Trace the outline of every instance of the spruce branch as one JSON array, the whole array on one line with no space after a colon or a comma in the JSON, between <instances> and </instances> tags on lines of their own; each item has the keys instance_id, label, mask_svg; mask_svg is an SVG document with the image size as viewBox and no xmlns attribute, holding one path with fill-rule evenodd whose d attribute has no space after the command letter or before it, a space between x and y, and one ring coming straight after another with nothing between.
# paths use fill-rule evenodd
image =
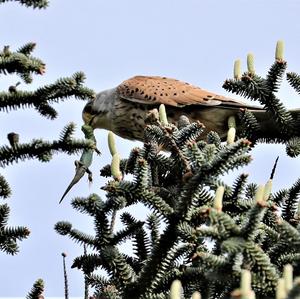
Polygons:
<instances>
[{"instance_id":1,"label":"spruce branch","mask_svg":"<svg viewBox=\"0 0 300 299\"><path fill-rule=\"evenodd\" d=\"M266 83L268 87L271 92L277 92L283 79L283 77L287 67L287 63L284 61L280 60L276 60L270 68L267 75L266 79Z\"/></svg>"},{"instance_id":2,"label":"spruce branch","mask_svg":"<svg viewBox=\"0 0 300 299\"><path fill-rule=\"evenodd\" d=\"M108 271L110 271L110 268L106 266L105 262L101 256L97 254L86 254L88 255L83 255L75 258L71 267L72 268L76 268L81 269L85 272L84 273L88 275L94 271L97 267L102 266L103 268L107 268Z\"/></svg>"},{"instance_id":3,"label":"spruce branch","mask_svg":"<svg viewBox=\"0 0 300 299\"><path fill-rule=\"evenodd\" d=\"M5 179L1 174L0 177L0 197L3 197L4 199L8 198L11 194L11 190L9 186L9 185Z\"/></svg>"},{"instance_id":4,"label":"spruce branch","mask_svg":"<svg viewBox=\"0 0 300 299\"><path fill-rule=\"evenodd\" d=\"M31 43L23 46L22 48L15 52L10 52L9 46L5 46L0 53L0 73L7 74L12 74L14 73L20 76L24 82L28 84L32 82L32 74L37 74L42 75L45 71L45 64L41 60L34 57L30 55L31 52L35 46L35 44Z\"/></svg>"},{"instance_id":5,"label":"spruce branch","mask_svg":"<svg viewBox=\"0 0 300 299\"><path fill-rule=\"evenodd\" d=\"M184 292L189 296L197 289L208 298L229 298L229 294L238 285L240 274L246 268L253 274L253 288L257 293L258 298L270 298L274 293L278 278L282 270L282 263L291 239L294 244L290 248L292 256L285 258L295 262L299 259L299 232L290 223L278 224L277 204L285 202L289 189L275 194L271 194L270 179L267 185L267 192L260 193L261 188L254 184L247 184L247 175L243 174L238 177L232 186L225 184L221 177L224 173L249 163L251 159L248 153L252 144L246 139L239 139L230 144L222 144L218 135L210 133L208 137L209 142L197 140L202 129L198 123L179 128L168 124L164 125L158 123L146 126L145 135L147 140L142 148L133 150L128 159L120 160L120 171L130 175L128 180L109 180L103 188L108 198L104 200L94 194L86 198L77 198L72 203L73 208L94 218L95 235L89 237L75 229L67 222L59 222L56 228L60 234L67 235L76 242L90 246L96 253L81 256L75 259L73 266L84 271L91 286L95 287L95 294L110 298L168 298L168 289L173 279L182 279ZM151 214L142 222L127 212L121 210L137 203L151 208ZM117 245L129 240L133 246L133 256L129 256L121 252ZM111 229L110 218L116 211L124 226L121 230ZM219 188L224 189L222 205L214 203L213 192ZM104 176L112 176L111 166L105 166L100 173ZM158 144L162 144L172 152L166 155L159 152ZM96 271L100 268L104 269L108 274L107 278L97 275ZM294 203L298 193L296 186L290 192ZM208 248L207 243L212 241L212 248ZM111 151L115 156L115 149L111 145Z\"/></svg>"},{"instance_id":6,"label":"spruce branch","mask_svg":"<svg viewBox=\"0 0 300 299\"><path fill-rule=\"evenodd\" d=\"M61 135L65 136L65 133L68 132L68 136L67 140L62 139L51 141L51 142L40 139L35 139L28 143L19 143L13 148L6 145L0 147L0 166L4 167L13 163L19 162L19 160L23 161L26 159L37 159L43 162L48 162L52 157L54 153L64 152L68 154L73 154L77 152L82 149L94 149L94 142L87 140L82 140L70 139L70 133L74 131L74 125L75 124L71 123L65 127Z\"/></svg>"},{"instance_id":7,"label":"spruce branch","mask_svg":"<svg viewBox=\"0 0 300 299\"><path fill-rule=\"evenodd\" d=\"M11 1L19 2L20 4L25 6L27 7L31 7L35 9L36 8L40 9L45 8L49 5L49 1L47 0L0 0L0 4L3 3Z\"/></svg>"},{"instance_id":8,"label":"spruce branch","mask_svg":"<svg viewBox=\"0 0 300 299\"><path fill-rule=\"evenodd\" d=\"M300 242L300 235L297 229L287 222L279 219L278 221L277 219L277 230L280 235L279 241L275 243L267 248L267 252L274 262L275 263L277 263L279 256L280 256L288 251L291 253L297 253L298 251L299 246Z\"/></svg>"},{"instance_id":9,"label":"spruce branch","mask_svg":"<svg viewBox=\"0 0 300 299\"><path fill-rule=\"evenodd\" d=\"M160 222L158 216L154 214L153 213L149 215L146 223L151 233L151 238L152 248L157 245L160 236L159 233Z\"/></svg>"},{"instance_id":10,"label":"spruce branch","mask_svg":"<svg viewBox=\"0 0 300 299\"><path fill-rule=\"evenodd\" d=\"M246 242L245 247L245 251L246 255L249 260L249 262L253 263L253 266L256 271L251 273L253 273L253 282L252 286L255 291L259 291L263 296L274 290L276 286L278 278L279 278L275 267L270 261L270 257L258 246L257 246L252 242Z\"/></svg>"},{"instance_id":11,"label":"spruce branch","mask_svg":"<svg viewBox=\"0 0 300 299\"><path fill-rule=\"evenodd\" d=\"M123 242L127 239L135 238L133 237L136 235L143 224L143 222L137 221L136 221L133 223L127 224L125 228L116 232L113 238L113 244L119 244ZM124 214L120 216L123 217L124 217L126 213L123 213ZM142 244L145 245L145 244L146 243ZM143 247L145 247L144 245Z\"/></svg>"},{"instance_id":12,"label":"spruce branch","mask_svg":"<svg viewBox=\"0 0 300 299\"><path fill-rule=\"evenodd\" d=\"M15 52L20 53L21 53L27 56L28 56L32 53L36 46L36 43L30 42L22 46Z\"/></svg>"},{"instance_id":13,"label":"spruce branch","mask_svg":"<svg viewBox=\"0 0 300 299\"><path fill-rule=\"evenodd\" d=\"M240 112L238 115L240 120L242 124L243 130L244 131L240 132L241 136L244 137L249 136L247 137L251 140L255 140L255 136L257 136L259 132L260 128L260 126L254 114L248 110L246 109L242 110L240 110Z\"/></svg>"},{"instance_id":14,"label":"spruce branch","mask_svg":"<svg viewBox=\"0 0 300 299\"><path fill-rule=\"evenodd\" d=\"M84 100L94 98L94 92L87 88L82 86L85 77L84 77L83 73L75 73L72 77L64 78L58 80L53 84L38 88L36 91L20 91L16 90L15 92L0 92L0 111L4 111L15 110L20 108L24 108L31 107L35 108L41 115L54 120L57 116L57 111L49 104L56 103L59 101L63 101L72 96L78 99Z\"/></svg>"},{"instance_id":15,"label":"spruce branch","mask_svg":"<svg viewBox=\"0 0 300 299\"><path fill-rule=\"evenodd\" d=\"M220 256L217 256L213 254L205 252L198 252L197 255L197 259L200 264L201 262L202 272L201 270L202 274L204 272L206 267L209 269L214 269L218 271L219 272L223 271L223 269L227 267L229 263L229 260L224 257Z\"/></svg>"},{"instance_id":16,"label":"spruce branch","mask_svg":"<svg viewBox=\"0 0 300 299\"><path fill-rule=\"evenodd\" d=\"M85 213L91 216L96 216L98 211L100 210L104 210L105 208L105 204L103 200L96 194L92 194L86 198L76 197L71 203L73 208L77 210L82 213Z\"/></svg>"},{"instance_id":17,"label":"spruce branch","mask_svg":"<svg viewBox=\"0 0 300 299\"><path fill-rule=\"evenodd\" d=\"M292 186L291 188L287 190L287 193L282 202L282 217L285 221L290 222L295 218L296 218L296 213L297 207L300 197L299 198L300 192L300 179L298 179Z\"/></svg>"},{"instance_id":18,"label":"spruce branch","mask_svg":"<svg viewBox=\"0 0 300 299\"><path fill-rule=\"evenodd\" d=\"M243 219L245 219L245 223L243 223L243 227L242 228L241 233L247 241L248 240L252 240L256 237L258 233L258 229L266 212L267 207L266 203L257 202L248 212L246 217Z\"/></svg>"},{"instance_id":19,"label":"spruce branch","mask_svg":"<svg viewBox=\"0 0 300 299\"><path fill-rule=\"evenodd\" d=\"M270 92L267 80L255 75L251 77L247 75L242 77L241 81L230 80L226 80L222 87L228 91L233 92L240 95L253 100L259 101L270 113L274 119L279 129L282 134L290 134L293 130L293 119L291 114L274 94L273 89Z\"/></svg>"},{"instance_id":20,"label":"spruce branch","mask_svg":"<svg viewBox=\"0 0 300 299\"><path fill-rule=\"evenodd\" d=\"M286 144L286 152L288 156L293 157L297 157L300 153L300 137L293 137L289 139Z\"/></svg>"},{"instance_id":21,"label":"spruce branch","mask_svg":"<svg viewBox=\"0 0 300 299\"><path fill-rule=\"evenodd\" d=\"M237 94L255 101L259 101L265 110L266 116L268 114L273 123L269 128L262 120L259 112L253 109L253 112L242 111L239 115L240 119L240 126L242 130L238 133L247 138L253 142L276 143L287 143L287 154L293 157L297 156L299 153L298 139L299 135L299 123L298 110L289 110L284 106L279 98L275 94L279 89L287 67L287 63L284 59L283 50L284 46L282 41L278 41L276 48L275 61L271 66L265 78L257 75L253 71L249 71L238 77L235 70L234 79L229 79L224 82L223 86L226 90ZM287 80L294 89L299 93L300 80L298 74L291 72L286 75ZM237 67L235 62L235 68Z\"/></svg>"},{"instance_id":22,"label":"spruce branch","mask_svg":"<svg viewBox=\"0 0 300 299\"><path fill-rule=\"evenodd\" d=\"M131 230L132 241L133 245L133 251L140 261L146 260L149 254L149 240L146 232L143 226L144 226L144 222L136 220L131 214L124 212L120 217L123 224L127 226L127 230ZM126 238L122 238L123 240ZM120 236L119 239L121 240Z\"/></svg>"},{"instance_id":23,"label":"spruce branch","mask_svg":"<svg viewBox=\"0 0 300 299\"><path fill-rule=\"evenodd\" d=\"M296 74L298 73L292 72L288 72L286 76L287 80L292 87L294 88L297 93L300 93L300 75Z\"/></svg>"},{"instance_id":24,"label":"spruce branch","mask_svg":"<svg viewBox=\"0 0 300 299\"><path fill-rule=\"evenodd\" d=\"M207 135L207 143L209 144L213 144L217 147L220 147L221 143L221 139L219 135L215 132L214 131L210 131Z\"/></svg>"},{"instance_id":25,"label":"spruce branch","mask_svg":"<svg viewBox=\"0 0 300 299\"><path fill-rule=\"evenodd\" d=\"M94 248L98 247L97 246L97 240L92 236L84 233L76 229L72 229L72 227L70 223L69 222L59 221L54 227L54 228L57 232L58 233L62 235L67 235L78 243L83 245L84 244L85 244Z\"/></svg>"},{"instance_id":26,"label":"spruce branch","mask_svg":"<svg viewBox=\"0 0 300 299\"><path fill-rule=\"evenodd\" d=\"M233 185L232 189L230 190L230 194L226 195L226 193L224 194L223 201L223 202L225 210L227 205L228 211L230 210L231 212L234 210L234 206L236 206L238 202L238 201L242 199L242 196L245 191L246 186L248 177L248 174L243 174L240 174L234 182ZM229 207L230 205L230 209Z\"/></svg>"},{"instance_id":27,"label":"spruce branch","mask_svg":"<svg viewBox=\"0 0 300 299\"><path fill-rule=\"evenodd\" d=\"M44 291L44 281L42 279L38 279L34 284L31 290L26 297L26 299L40 299Z\"/></svg>"},{"instance_id":28,"label":"spruce branch","mask_svg":"<svg viewBox=\"0 0 300 299\"><path fill-rule=\"evenodd\" d=\"M0 205L0 226L2 229L7 225L8 219L9 214L10 210L7 204L2 204L4 205Z\"/></svg>"},{"instance_id":29,"label":"spruce branch","mask_svg":"<svg viewBox=\"0 0 300 299\"><path fill-rule=\"evenodd\" d=\"M16 254L17 253L19 249L17 244L17 240L18 241L25 239L29 236L30 232L28 228L19 226L17 227L9 227L5 226L7 225L8 218L10 211L9 206L6 204L2 204L4 205L0 205L0 250L12 255Z\"/></svg>"}]
</instances>

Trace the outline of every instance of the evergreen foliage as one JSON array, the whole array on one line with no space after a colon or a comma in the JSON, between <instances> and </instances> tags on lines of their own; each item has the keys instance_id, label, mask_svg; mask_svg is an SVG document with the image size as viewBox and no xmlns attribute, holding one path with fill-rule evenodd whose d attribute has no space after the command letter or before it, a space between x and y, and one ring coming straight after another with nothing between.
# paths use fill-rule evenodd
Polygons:
<instances>
[{"instance_id":1,"label":"evergreen foliage","mask_svg":"<svg viewBox=\"0 0 300 299\"><path fill-rule=\"evenodd\" d=\"M239 174L231 187L223 181L223 174L251 163L250 151L257 142L278 142L286 144L286 153L294 158L300 154L299 111L286 109L276 94L285 75L287 64L283 56L283 42L279 41L276 48L275 61L264 78L256 74L253 53L247 56L248 71L242 74L239 60L234 63L234 79L225 80L224 89L261 103L274 121L273 135L266 138L257 117L248 110L241 111L238 119L229 119L227 144L222 143L217 133L209 132L206 140L198 141L204 129L200 122L190 123L186 117L181 117L177 127L168 123L164 105L155 113L145 131L143 147L132 150L128 159L121 159L113 140L113 135L109 132L109 146L113 161L101 169L101 175L109 179L102 189L106 192L106 201L96 194L92 194L86 198L75 198L72 202L73 208L93 218L95 234L91 235L74 228L70 222L60 221L55 226L55 230L85 247L84 254L74 259L72 267L82 270L85 280L85 299L88 295L88 286L93 287L96 298L126 299L199 298L228 298L299 298L300 254L300 207L299 202L300 178L289 188L272 193L272 182L277 161L265 186L249 183L247 174ZM83 150L80 161L76 161L76 173L66 192L86 173L92 178L89 169L94 151L98 152L92 128L86 125L82 127L86 140L73 140L74 124L65 125L57 141L37 139L22 144L18 133L8 132L9 145L0 145L0 167L28 159L37 159L43 162L49 161L54 153L63 152L70 154ZM0 93L0 112L32 107L43 116L52 120L58 116L51 104L73 97L83 99L93 98L93 91L83 86L84 75L79 72L68 78L62 78L51 84L30 92L19 90L20 82ZM42 75L45 71L45 63L31 55L36 44L28 43L14 52L6 45L0 53L0 75L17 74L25 84L31 83L34 75ZM18 250L17 242L29 236L29 228L7 226L10 209L7 204L0 204L0 250L9 254L16 254ZM124 209L141 203L150 210L145 220L140 220ZM38 279L26 299L43 298L44 282ZM300 94L300 76L295 72L286 73L286 80ZM25 6L35 8L45 8L49 1L14 0ZM7 198L12 194L7 181L0 174L0 197ZM130 256L120 250L120 245L129 240L132 244L133 252ZM65 285L65 298L69 297L64 253L63 262ZM124 226L120 229L115 228L115 221L118 216ZM236 131L236 122L244 127L242 131ZM106 275L98 274L99 269L105 270ZM3 4L12 0L0 0Z\"/></svg>"},{"instance_id":2,"label":"evergreen foliage","mask_svg":"<svg viewBox=\"0 0 300 299\"><path fill-rule=\"evenodd\" d=\"M84 75L81 73L77 73L71 77L60 79L53 84L40 88L35 92L18 91L15 86L9 88L9 92L0 92L0 111L4 112L13 109L19 109L32 106L44 116L53 119L57 116L57 113L50 103L61 101L71 96L81 99L89 98L93 98L93 92L89 89L83 86ZM94 142L90 140L77 140L72 137L76 126L70 122L62 131L58 139L53 141L45 141L42 139L34 139L30 142L24 143L19 143L19 134L12 132L7 134L8 140L10 145L4 145L0 146L0 167L4 167L17 162L29 159L38 159L39 161L46 162L50 161L54 153L63 152L69 154L74 154L83 149L87 150L95 147ZM0 70L3 75L15 73L21 77L26 84L32 82L32 74L37 74L41 75L44 73L45 65L42 61L30 55L36 45L32 43L28 43L15 52L11 52L7 45L0 54ZM3 205L0 221L3 225L3 232L1 230L0 249L12 254L17 252L16 241L29 236L29 230L22 227L14 229L4 228L9 213L9 209L7 205ZM8 183L2 175L0 178L0 195L4 198L9 198L11 191Z\"/></svg>"},{"instance_id":3,"label":"evergreen foliage","mask_svg":"<svg viewBox=\"0 0 300 299\"><path fill-rule=\"evenodd\" d=\"M240 63L235 62L234 73L234 79L229 79L224 82L223 87L226 90L254 101L258 101L266 110L269 114L270 118L274 119L274 127L268 128L268 137L266 137L254 114L246 109L240 112L239 119L243 127L243 131L239 132L241 137L246 137L254 143L259 142L273 143L273 142L286 144L287 154L294 157L300 154L299 131L299 109L289 110L285 107L276 94L284 77L287 67L287 63L284 59L283 46L283 41L278 41L275 53L275 61L271 66L265 78L256 74L254 67L254 59L252 54L248 54L248 70L241 75ZM286 73L286 78L290 85L299 93L300 87L299 75L293 72Z\"/></svg>"},{"instance_id":4,"label":"evergreen foliage","mask_svg":"<svg viewBox=\"0 0 300 299\"><path fill-rule=\"evenodd\" d=\"M24 239L28 237L30 233L29 229L25 227L7 227L7 225L10 209L8 205L6 204L1 204L0 207L0 250L9 254L13 255L17 253L18 252L18 248L17 241Z\"/></svg>"},{"instance_id":5,"label":"evergreen foliage","mask_svg":"<svg viewBox=\"0 0 300 299\"><path fill-rule=\"evenodd\" d=\"M85 75L81 72L77 72L73 76L66 78L61 78L52 84L41 87L34 91L19 90L20 82L14 85L9 87L7 91L0 92L0 112L9 112L13 110L28 108L33 108L39 112L42 116L52 120L57 117L57 111L50 105L68 99L71 97L83 100L94 98L94 92L84 86ZM0 145L0 167L4 168L10 164L29 159L37 159L43 162L47 162L51 159L53 154L63 152L69 154L77 153L82 150L94 150L95 145L93 140L77 140L72 137L75 130L75 125L72 122L64 127L58 139L51 141L45 141L40 138L21 144L19 134L12 132L8 132L7 137L10 145ZM32 55L36 43L27 43L15 51L11 51L10 46L4 46L2 51L0 51L0 76L13 74L18 75L25 84L30 84L33 79L33 75L43 75L45 71L45 63ZM0 204L0 251L13 255L17 253L19 249L17 242L22 240L28 237L30 233L29 229L23 226L13 227L7 226L10 209L8 204ZM31 299L41 299L44 288L43 280L39 279L34 285L31 291L26 298ZM10 186L4 177L0 174L0 197L7 199L11 194ZM47 0L35 1L21 0L15 1L28 7L39 8L45 8L48 4ZM0 3L8 2L8 0L0 0Z\"/></svg>"},{"instance_id":6,"label":"evergreen foliage","mask_svg":"<svg viewBox=\"0 0 300 299\"><path fill-rule=\"evenodd\" d=\"M42 294L43 294L44 290L44 283L42 279L38 279L34 284L31 290L26 297L26 299L42 299L44 298Z\"/></svg>"},{"instance_id":7,"label":"evergreen foliage","mask_svg":"<svg viewBox=\"0 0 300 299\"><path fill-rule=\"evenodd\" d=\"M250 295L244 298L259 298L273 298L286 265L293 265L295 277L300 275L299 260L300 256L299 209L299 180L289 188L272 194L272 182L277 161L266 184L260 186L248 182L248 176L242 173L236 179L232 186L226 185L222 178L227 172L248 164L251 160L250 152L253 145L245 136L254 141L261 141L258 121L248 110L242 111L240 121L244 126L244 132L235 137L235 120L229 120L229 134L233 133L226 145L214 131L209 133L206 141L198 141L204 129L200 122L191 123L183 116L178 127L168 123L161 107L159 119L155 119L145 129L143 148L134 148L127 159L120 159L111 134L109 132L109 146L112 156L112 163L102 168L100 175L110 178L102 189L106 192L106 201L94 193L86 198L75 198L72 202L73 208L94 218L95 235L89 235L74 228L70 222L60 221L54 226L57 232L90 249L90 253L77 257L71 267L82 270L90 286L94 288L96 298L182 298L183 291L185 298L199 298L198 290L203 298L242 298L240 285L242 272L246 270L253 276L251 286L247 290ZM280 142L291 144L291 140L297 141L296 131L297 121L275 96L286 67L281 51L265 79L256 75L253 63L253 55L248 56L248 66L250 70L238 79L237 69L234 80L227 80L224 85L229 90L261 102L274 118L280 138L263 140L267 142ZM145 220L139 220L132 214L122 209L141 203L151 210ZM133 254L129 255L121 251L119 245L129 240L133 243ZM179 279L183 286L177 296L172 297L172 281ZM299 294L299 285L288 290L282 298L296 298ZM122 229L115 229L114 218L119 217L123 225ZM293 86L297 91L297 76L293 75ZM99 275L98 269L105 269L106 275Z\"/></svg>"},{"instance_id":8,"label":"evergreen foliage","mask_svg":"<svg viewBox=\"0 0 300 299\"><path fill-rule=\"evenodd\" d=\"M31 7L35 9L36 8L40 9L45 8L49 5L49 1L47 0L0 0L0 4L2 3L9 2L13 1L18 2L23 5L27 7Z\"/></svg>"}]
</instances>

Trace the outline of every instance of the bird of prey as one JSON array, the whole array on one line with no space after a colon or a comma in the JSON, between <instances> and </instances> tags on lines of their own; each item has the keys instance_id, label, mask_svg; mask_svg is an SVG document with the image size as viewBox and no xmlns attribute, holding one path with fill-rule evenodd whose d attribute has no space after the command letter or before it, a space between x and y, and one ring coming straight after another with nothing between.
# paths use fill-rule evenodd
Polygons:
<instances>
[{"instance_id":1,"label":"bird of prey","mask_svg":"<svg viewBox=\"0 0 300 299\"><path fill-rule=\"evenodd\" d=\"M274 126L274 122L270 121L271 115L261 107L248 104L242 101L216 94L185 82L170 78L155 76L136 76L123 82L114 88L100 92L95 99L87 103L83 110L83 120L94 128L103 128L109 130L122 137L127 139L143 141L145 122L148 112L163 103L166 107L168 121L176 125L181 115L185 115L189 118L190 122L199 121L204 124L205 128L202 138L205 138L209 131L216 131L224 140L228 130L228 125L227 121L230 116L236 116L241 109L247 109L253 113L265 131L271 130Z\"/></svg>"}]
</instances>

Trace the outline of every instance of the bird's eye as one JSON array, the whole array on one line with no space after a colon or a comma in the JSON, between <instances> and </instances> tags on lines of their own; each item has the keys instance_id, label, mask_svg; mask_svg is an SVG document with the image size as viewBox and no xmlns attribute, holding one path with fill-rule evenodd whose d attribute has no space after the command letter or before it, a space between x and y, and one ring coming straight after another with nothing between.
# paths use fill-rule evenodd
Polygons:
<instances>
[{"instance_id":1,"label":"bird's eye","mask_svg":"<svg viewBox=\"0 0 300 299\"><path fill-rule=\"evenodd\" d=\"M90 103L87 103L83 110L83 113L92 114L93 114L93 108L92 110L93 102L88 102Z\"/></svg>"}]
</instances>

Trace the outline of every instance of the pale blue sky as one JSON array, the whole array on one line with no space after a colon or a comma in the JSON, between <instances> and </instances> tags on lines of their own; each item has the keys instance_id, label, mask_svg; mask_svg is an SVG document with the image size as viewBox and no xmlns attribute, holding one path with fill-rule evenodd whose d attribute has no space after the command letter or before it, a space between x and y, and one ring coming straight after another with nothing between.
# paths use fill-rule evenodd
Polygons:
<instances>
[{"instance_id":1,"label":"pale blue sky","mask_svg":"<svg viewBox=\"0 0 300 299\"><path fill-rule=\"evenodd\" d=\"M28 87L23 84L20 88L31 89L52 82L62 76L68 76L81 69L87 76L86 85L97 91L109 88L134 75L162 75L181 79L215 92L225 93L221 86L224 80L232 76L233 60L241 58L245 67L245 58L248 52L255 53L257 73L264 74L273 61L275 44L279 38L286 42L286 58L292 71L300 71L300 25L299 20L300 2L296 0L229 0L225 1L215 0L153 0L149 1L133 0L83 0L51 0L49 8L41 11L26 8L14 3L0 4L0 46L9 45L15 49L30 41L38 43L34 55L47 62L47 71L44 76L35 78L34 83ZM106 140L107 132L97 130L96 135L102 156L95 158L92 168L94 175L94 183L90 189L86 179L82 180L65 199L62 205L57 205L60 197L74 174L74 161L78 156L69 157L64 154L57 156L49 163L45 164L35 161L22 162L1 170L13 188L13 196L8 201L11 208L10 225L27 225L32 232L30 238L20 243L20 253L13 257L0 253L0 296L25 296L37 278L44 278L46 286L46 296L63 296L63 280L61 252L68 252L67 264L71 265L73 258L82 253L82 249L70 240L55 233L53 226L59 220L70 220L74 226L87 232L92 232L91 219L74 211L68 203L76 196L86 196L93 192L99 192L105 180L98 177L99 169L110 161ZM40 137L51 139L57 137L64 125L71 121L78 123L76 136L81 138L81 111L85 102L70 100L56 106L60 116L55 122L45 119L32 109L0 114L0 143L7 143L6 134L13 131L20 133L21 142ZM242 171L250 173L250 181L264 183L267 179L276 156L280 155L278 170L274 182L275 190L290 186L299 176L299 159L286 158L283 146L259 145L253 152L253 163ZM83 282L81 272L69 269L70 296L83 296ZM288 107L300 107L299 97L286 83L280 94ZM118 139L118 149L125 158L135 143ZM1 75L0 90L4 90L10 85L16 83L18 79Z\"/></svg>"}]
</instances>

